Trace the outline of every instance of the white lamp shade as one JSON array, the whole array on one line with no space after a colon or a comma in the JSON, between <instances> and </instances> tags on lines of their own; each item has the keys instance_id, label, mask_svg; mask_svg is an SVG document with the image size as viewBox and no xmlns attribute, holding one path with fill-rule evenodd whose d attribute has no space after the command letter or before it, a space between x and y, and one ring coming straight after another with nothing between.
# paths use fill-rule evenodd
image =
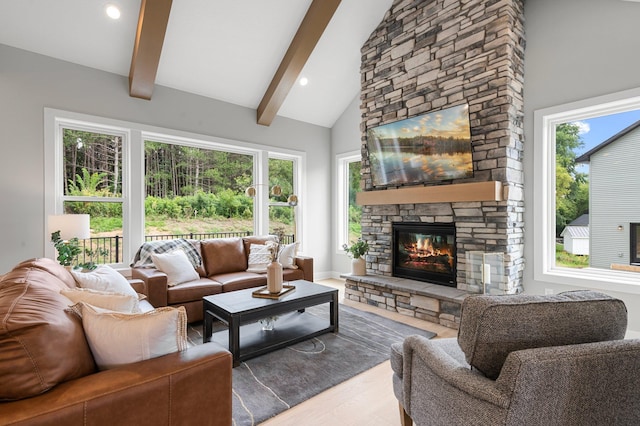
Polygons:
<instances>
[{"instance_id":1,"label":"white lamp shade","mask_svg":"<svg viewBox=\"0 0 640 426\"><path fill-rule=\"evenodd\" d=\"M64 215L50 215L48 218L48 228L50 234L57 231L60 231L60 238L63 240L69 240L73 238L84 239L90 238L90 215L86 214L66 214Z\"/></svg>"}]
</instances>

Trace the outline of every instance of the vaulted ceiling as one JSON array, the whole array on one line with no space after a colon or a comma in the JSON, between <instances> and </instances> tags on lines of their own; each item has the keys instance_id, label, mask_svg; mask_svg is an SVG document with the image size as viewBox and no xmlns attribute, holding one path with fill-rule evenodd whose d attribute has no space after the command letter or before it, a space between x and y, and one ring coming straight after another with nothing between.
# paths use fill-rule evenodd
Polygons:
<instances>
[{"instance_id":1,"label":"vaulted ceiling","mask_svg":"<svg viewBox=\"0 0 640 426\"><path fill-rule=\"evenodd\" d=\"M330 128L359 91L360 48L383 18L393 0L174 0L23 0L2 2L3 11L0 15L0 43L129 77L132 95L153 100L153 87L161 85L255 109L257 121L267 125L278 115ZM105 15L106 4L114 4L121 9L121 19L113 20ZM294 82L302 75L310 82L304 87Z\"/></svg>"}]
</instances>

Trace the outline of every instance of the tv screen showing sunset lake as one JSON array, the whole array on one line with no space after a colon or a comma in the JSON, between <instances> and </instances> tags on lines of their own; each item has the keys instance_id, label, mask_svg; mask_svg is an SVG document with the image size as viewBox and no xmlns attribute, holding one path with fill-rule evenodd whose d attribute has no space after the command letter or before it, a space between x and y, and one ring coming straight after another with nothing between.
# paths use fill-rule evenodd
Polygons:
<instances>
[{"instance_id":1,"label":"tv screen showing sunset lake","mask_svg":"<svg viewBox=\"0 0 640 426\"><path fill-rule=\"evenodd\" d=\"M373 186L396 186L473 177L473 168L468 105L462 105L369 129L367 133L367 143Z\"/></svg>"}]
</instances>

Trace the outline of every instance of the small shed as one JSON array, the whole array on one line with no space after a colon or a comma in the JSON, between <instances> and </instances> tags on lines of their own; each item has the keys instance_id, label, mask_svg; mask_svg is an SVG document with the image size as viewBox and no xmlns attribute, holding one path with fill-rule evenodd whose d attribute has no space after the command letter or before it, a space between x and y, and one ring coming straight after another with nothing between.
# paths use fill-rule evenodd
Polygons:
<instances>
[{"instance_id":1,"label":"small shed","mask_svg":"<svg viewBox=\"0 0 640 426\"><path fill-rule=\"evenodd\" d=\"M576 255L589 255L589 214L583 214L565 227L561 234L563 238L564 251Z\"/></svg>"}]
</instances>

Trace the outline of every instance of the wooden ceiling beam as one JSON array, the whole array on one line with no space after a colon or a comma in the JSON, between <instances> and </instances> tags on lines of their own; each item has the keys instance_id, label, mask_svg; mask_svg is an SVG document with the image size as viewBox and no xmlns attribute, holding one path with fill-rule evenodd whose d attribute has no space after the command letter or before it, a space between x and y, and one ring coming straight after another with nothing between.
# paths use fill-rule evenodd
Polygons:
<instances>
[{"instance_id":1,"label":"wooden ceiling beam","mask_svg":"<svg viewBox=\"0 0 640 426\"><path fill-rule=\"evenodd\" d=\"M130 96L150 100L154 89L155 81L171 8L172 0L142 0L129 76L129 88Z\"/></svg>"},{"instance_id":2,"label":"wooden ceiling beam","mask_svg":"<svg viewBox=\"0 0 640 426\"><path fill-rule=\"evenodd\" d=\"M298 77L310 55L339 5L342 0L313 0L284 57L260 103L257 110L257 123L269 127Z\"/></svg>"}]
</instances>

